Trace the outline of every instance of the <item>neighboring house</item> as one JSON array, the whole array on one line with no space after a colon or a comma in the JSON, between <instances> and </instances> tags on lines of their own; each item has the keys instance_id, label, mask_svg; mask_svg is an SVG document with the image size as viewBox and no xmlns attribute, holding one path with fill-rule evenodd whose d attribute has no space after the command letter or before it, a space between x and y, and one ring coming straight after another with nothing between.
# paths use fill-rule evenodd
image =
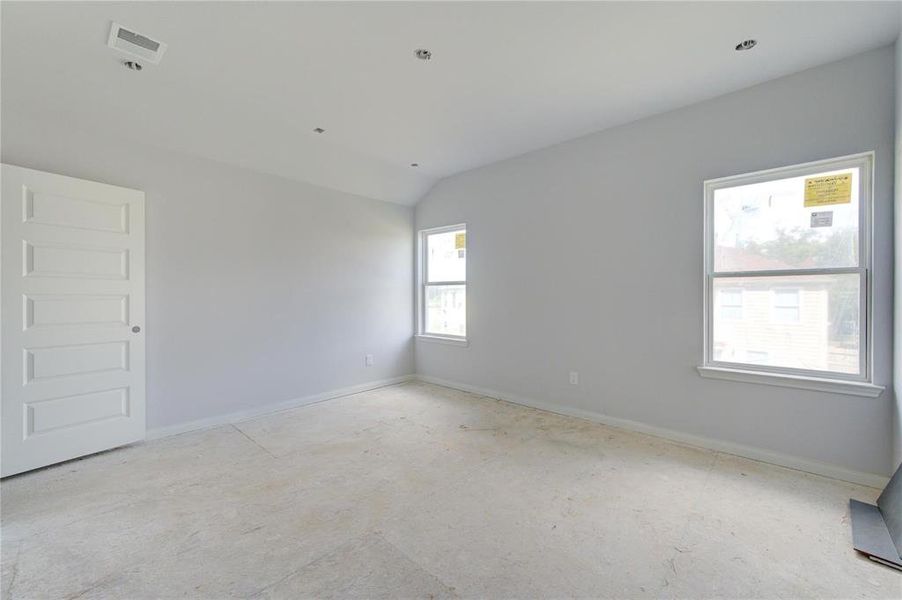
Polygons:
<instances>
[{"instance_id":1,"label":"neighboring house","mask_svg":"<svg viewBox=\"0 0 902 600\"><path fill-rule=\"evenodd\" d=\"M427 322L426 327L428 331L444 334L460 336L466 335L465 322L465 308L466 290L464 286L450 286L442 293L428 294L426 300L426 316Z\"/></svg>"},{"instance_id":2,"label":"neighboring house","mask_svg":"<svg viewBox=\"0 0 902 600\"><path fill-rule=\"evenodd\" d=\"M811 370L824 370L852 373L858 373L858 314L846 314L842 307L844 297L858 291L839 287L835 276L787 277L783 283L772 278L740 277L718 281L714 296L713 358L717 361L756 364ZM738 248L717 247L718 255L737 270L779 270L789 267L774 259L750 253Z\"/></svg>"}]
</instances>

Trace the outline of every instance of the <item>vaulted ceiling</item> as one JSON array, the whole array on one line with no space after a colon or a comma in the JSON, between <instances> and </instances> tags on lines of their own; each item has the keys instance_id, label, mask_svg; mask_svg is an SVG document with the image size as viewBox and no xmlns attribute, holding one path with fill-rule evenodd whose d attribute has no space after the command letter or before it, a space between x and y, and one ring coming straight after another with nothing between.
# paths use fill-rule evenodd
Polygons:
<instances>
[{"instance_id":1,"label":"vaulted ceiling","mask_svg":"<svg viewBox=\"0 0 902 600\"><path fill-rule=\"evenodd\" d=\"M760 82L891 43L900 32L899 2L766 2L756 3L662 2L364 2L360 3L218 2L2 2L2 118L21 116L72 122L138 142L384 200L414 204L439 178L558 142L753 85ZM162 62L135 73L122 67L123 58L105 45L112 20L169 44ZM748 37L759 40L755 50L736 53L733 46ZM422 61L413 56L417 47L432 50L432 60Z\"/></svg>"}]
</instances>

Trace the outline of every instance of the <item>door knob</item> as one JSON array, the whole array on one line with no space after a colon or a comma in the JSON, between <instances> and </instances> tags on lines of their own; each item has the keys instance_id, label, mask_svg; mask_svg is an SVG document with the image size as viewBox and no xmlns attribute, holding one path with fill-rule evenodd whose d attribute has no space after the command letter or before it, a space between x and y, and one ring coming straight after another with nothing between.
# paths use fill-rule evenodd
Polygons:
<instances>
[{"instance_id":1,"label":"door knob","mask_svg":"<svg viewBox=\"0 0 902 600\"><path fill-rule=\"evenodd\" d=\"M142 329L138 326L135 326L131 329L133 333L139 333L141 330Z\"/></svg>"}]
</instances>

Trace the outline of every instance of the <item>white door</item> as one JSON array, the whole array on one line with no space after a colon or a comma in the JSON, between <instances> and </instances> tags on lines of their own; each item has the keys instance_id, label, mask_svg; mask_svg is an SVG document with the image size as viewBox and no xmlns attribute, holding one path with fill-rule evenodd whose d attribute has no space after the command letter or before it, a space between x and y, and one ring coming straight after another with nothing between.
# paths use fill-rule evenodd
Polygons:
<instances>
[{"instance_id":1,"label":"white door","mask_svg":"<svg viewBox=\"0 0 902 600\"><path fill-rule=\"evenodd\" d=\"M2 164L2 210L0 214L0 346L2 449L0 475L6 476L140 440L145 436L144 247L144 192Z\"/></svg>"}]
</instances>

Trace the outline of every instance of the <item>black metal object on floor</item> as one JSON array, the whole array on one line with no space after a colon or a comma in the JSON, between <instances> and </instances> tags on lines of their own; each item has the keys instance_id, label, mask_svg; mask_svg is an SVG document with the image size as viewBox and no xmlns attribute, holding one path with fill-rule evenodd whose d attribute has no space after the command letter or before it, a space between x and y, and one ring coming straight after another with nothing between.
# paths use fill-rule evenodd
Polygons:
<instances>
[{"instance_id":1,"label":"black metal object on floor","mask_svg":"<svg viewBox=\"0 0 902 600\"><path fill-rule=\"evenodd\" d=\"M874 561L902 571L902 465L900 465L874 505L851 499L850 504L854 548Z\"/></svg>"}]
</instances>

